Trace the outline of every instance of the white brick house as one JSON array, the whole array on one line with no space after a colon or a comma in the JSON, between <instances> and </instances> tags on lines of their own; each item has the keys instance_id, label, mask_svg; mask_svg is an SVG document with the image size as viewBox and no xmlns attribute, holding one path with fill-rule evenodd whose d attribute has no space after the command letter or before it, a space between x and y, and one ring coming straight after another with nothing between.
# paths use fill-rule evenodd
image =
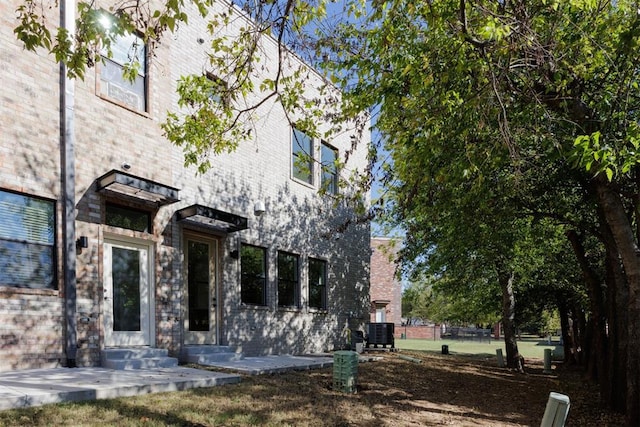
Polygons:
<instances>
[{"instance_id":1,"label":"white brick house","mask_svg":"<svg viewBox=\"0 0 640 427\"><path fill-rule=\"evenodd\" d=\"M317 191L323 179L340 179L343 184L337 191L350 192L347 176L366 167L366 141L361 143L335 177L323 175L316 162L309 177L297 170L293 161L296 149L291 125L277 104L264 104L258 112L252 141L241 144L235 152L212 157L212 168L204 175L183 166L183 152L164 137L160 126L169 110L176 110L176 81L182 74L206 72L206 22L193 18L157 48L137 86L124 85L116 79L117 60L87 71L84 81L76 81L73 96L73 159L74 209L73 234L64 228L64 186L71 166L63 161L65 139L61 127L60 68L48 54L26 52L13 35L18 0L0 3L0 78L4 85L0 106L0 370L62 366L72 360L79 366L99 366L102 351L111 348L160 348L177 357L187 345L229 346L247 356L267 354L297 354L330 350L347 345L347 329L358 327L369 317L369 226L354 220L356 215L347 205ZM342 158L352 148L349 131L329 141L308 140L317 162L335 153ZM278 51L275 41L265 37L262 44L267 74ZM72 234L78 240L75 257L69 262L64 238ZM75 264L75 276L70 293L66 268ZM349 221L353 223L336 238L334 231ZM321 78L310 70L311 83L321 83Z\"/></svg>"}]
</instances>

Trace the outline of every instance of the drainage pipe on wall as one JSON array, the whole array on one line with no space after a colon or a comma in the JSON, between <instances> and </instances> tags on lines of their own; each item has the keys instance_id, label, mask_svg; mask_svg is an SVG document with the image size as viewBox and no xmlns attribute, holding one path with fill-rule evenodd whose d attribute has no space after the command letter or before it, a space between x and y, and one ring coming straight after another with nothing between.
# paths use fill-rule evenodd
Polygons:
<instances>
[{"instance_id":1,"label":"drainage pipe on wall","mask_svg":"<svg viewBox=\"0 0 640 427\"><path fill-rule=\"evenodd\" d=\"M67 67L61 62L60 67L60 118L61 162L61 184L63 199L62 211L63 255L63 268L66 324L65 333L65 343L66 363L67 367L76 367L77 337L76 304L77 297L76 290L76 260L75 205L75 155L74 150L75 140L74 121L75 83L73 79L67 77ZM75 34L75 13L76 5L75 0L60 0L60 16L61 26L67 30L72 39Z\"/></svg>"}]
</instances>

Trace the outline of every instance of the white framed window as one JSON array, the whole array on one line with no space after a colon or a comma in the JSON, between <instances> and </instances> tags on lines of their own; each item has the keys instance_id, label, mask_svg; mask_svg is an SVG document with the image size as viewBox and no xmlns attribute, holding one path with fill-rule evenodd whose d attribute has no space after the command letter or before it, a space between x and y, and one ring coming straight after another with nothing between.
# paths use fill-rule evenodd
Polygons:
<instances>
[{"instance_id":1,"label":"white framed window","mask_svg":"<svg viewBox=\"0 0 640 427\"><path fill-rule=\"evenodd\" d=\"M117 36L110 46L111 56L110 58L105 50L102 54L103 63L100 69L100 94L108 99L113 100L133 110L143 112L147 112L147 51L142 38L134 34ZM123 76L123 70L131 64L138 64L133 82Z\"/></svg>"},{"instance_id":2,"label":"white framed window","mask_svg":"<svg viewBox=\"0 0 640 427\"><path fill-rule=\"evenodd\" d=\"M26 288L47 289L57 289L55 262L55 202L22 194L4 191L0 190L0 285Z\"/></svg>"}]
</instances>

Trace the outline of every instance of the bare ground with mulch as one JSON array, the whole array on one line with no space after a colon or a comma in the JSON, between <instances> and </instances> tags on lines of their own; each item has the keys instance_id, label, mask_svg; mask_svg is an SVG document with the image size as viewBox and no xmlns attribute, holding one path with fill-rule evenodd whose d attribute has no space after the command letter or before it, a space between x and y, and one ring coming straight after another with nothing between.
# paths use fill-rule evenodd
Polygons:
<instances>
[{"instance_id":1,"label":"bare ground with mulch","mask_svg":"<svg viewBox=\"0 0 640 427\"><path fill-rule=\"evenodd\" d=\"M544 374L542 360L528 360L525 375L497 368L495 356L442 355L438 353L403 351L399 353L374 353L380 360L358 364L356 393L348 394L333 390L333 368L270 375L244 376L239 384L114 399L67 404L0 412L0 425L15 426L92 426L97 425L148 426L359 426L363 427L398 426L539 426L550 391L566 394L572 399L567 426L621 426L624 420L621 415L608 412L599 406L597 387L582 380L582 372L576 368L556 366L551 374ZM420 361L405 360L399 356L410 356Z\"/></svg>"},{"instance_id":2,"label":"bare ground with mulch","mask_svg":"<svg viewBox=\"0 0 640 427\"><path fill-rule=\"evenodd\" d=\"M495 357L467 356L403 351L399 353L376 353L382 360L359 364L357 393L349 395L333 391L333 370L325 370L246 378L243 383L253 383L256 391L251 397L259 399L267 397L261 393L272 394L276 411L288 412L282 405L308 408L307 417L294 416L288 420L293 425L396 426L539 426L550 391L566 394L572 399L567 426L618 426L624 424L624 417L600 408L597 387L584 381L581 370L554 365L552 374L544 374L542 360L527 360L525 375L496 367ZM401 359L400 354L419 359L420 363Z\"/></svg>"},{"instance_id":3,"label":"bare ground with mulch","mask_svg":"<svg viewBox=\"0 0 640 427\"><path fill-rule=\"evenodd\" d=\"M600 408L597 387L584 381L581 369L555 365L551 375L544 374L542 360L529 360L526 364L526 373L522 374L498 368L494 357L447 355L404 351L400 354L418 358L420 363L402 360L394 353L386 354L382 361L360 366L358 396L367 406L380 409L378 413L387 425L399 426L422 425L489 426L538 426L544 412L549 393L553 391L569 395L571 404L567 425L578 426L623 426L623 417ZM368 425L357 420L352 420L358 425Z\"/></svg>"}]
</instances>

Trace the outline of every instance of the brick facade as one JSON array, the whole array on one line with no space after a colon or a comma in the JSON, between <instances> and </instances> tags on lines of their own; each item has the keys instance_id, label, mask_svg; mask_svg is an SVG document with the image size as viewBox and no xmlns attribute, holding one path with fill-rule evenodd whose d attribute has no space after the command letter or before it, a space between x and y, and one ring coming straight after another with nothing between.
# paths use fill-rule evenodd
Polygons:
<instances>
[{"instance_id":1,"label":"brick facade","mask_svg":"<svg viewBox=\"0 0 640 427\"><path fill-rule=\"evenodd\" d=\"M350 206L318 193L318 187L304 185L291 178L291 127L277 104L264 105L258 114L253 141L240 145L235 152L212 157L212 169L203 175L185 167L181 149L167 142L159 125L165 120L167 110L176 109L175 85L179 76L189 73L202 73L206 60L206 45L197 41L207 37L206 22L193 18L158 47L149 68L148 112L136 113L100 95L99 67L87 71L85 80L75 83L75 137L76 235L88 237L88 247L78 249L76 271L77 365L98 366L100 350L105 348L105 243L118 240L150 247L150 346L169 349L176 356L185 342L185 318L184 247L186 234L216 243L216 344L232 345L247 355L318 352L344 346L350 328L356 328L366 320L369 304L369 227L366 223L349 226L336 240L333 231L355 216ZM24 50L13 34L15 10L20 1L14 0L0 4L0 78L5 89L0 100L0 113L3 121L0 145L0 190L14 191L57 201L58 290L39 291L0 284L0 328L3 344L0 348L0 370L64 365L64 353L65 327L62 259L59 68L45 52L32 53ZM98 189L97 179L112 170L122 171L123 163L131 165L125 172L179 190L179 202L152 208L136 199L121 199ZM229 255L245 243L267 248L267 305L256 307L240 303L240 261ZM276 258L279 250L300 255L301 307L286 310L277 306ZM227 234L178 221L176 213L179 209L197 204L248 218L248 229ZM105 207L108 202L151 212L152 231L141 232L105 225ZM314 310L308 306L308 258L326 260L328 269L327 310ZM350 157L342 174L344 178L366 166L366 140ZM274 69L278 46L267 37L262 44L267 72ZM330 142L343 156L351 147L349 131ZM253 207L260 200L267 209L262 216L254 216ZM312 84L323 84L321 78L310 71Z\"/></svg>"},{"instance_id":2,"label":"brick facade","mask_svg":"<svg viewBox=\"0 0 640 427\"><path fill-rule=\"evenodd\" d=\"M441 337L441 325L422 325L420 326L402 326L397 328L395 332L396 337L400 337L404 336L404 338L411 339L439 340Z\"/></svg>"},{"instance_id":3,"label":"brick facade","mask_svg":"<svg viewBox=\"0 0 640 427\"><path fill-rule=\"evenodd\" d=\"M51 200L60 201L59 109L58 66L48 58L35 54L29 54L17 45L12 29L16 24L15 18L16 3L11 1L0 3L0 77L3 89L0 101L0 188L36 195ZM0 287L0 370L6 370L33 367L58 367L63 359L64 335L63 294L56 290L30 290L6 287ZM57 214L58 224L61 211L58 207ZM51 16L56 16L54 10Z\"/></svg>"},{"instance_id":4,"label":"brick facade","mask_svg":"<svg viewBox=\"0 0 640 427\"><path fill-rule=\"evenodd\" d=\"M16 369L35 366L40 367L59 367L63 358L63 329L64 325L62 299L53 293L45 291L37 292L33 291L25 292L20 289L0 289L0 296L0 367L0 371Z\"/></svg>"},{"instance_id":5,"label":"brick facade","mask_svg":"<svg viewBox=\"0 0 640 427\"><path fill-rule=\"evenodd\" d=\"M389 238L375 237L371 239L371 267L370 299L371 303L370 310L370 321L375 322L380 315L379 311L384 310L384 322L394 323L396 327L402 324L401 318L402 286L400 281L396 277L396 270L395 257L398 247L398 242ZM396 336L400 336L396 329Z\"/></svg>"}]
</instances>

